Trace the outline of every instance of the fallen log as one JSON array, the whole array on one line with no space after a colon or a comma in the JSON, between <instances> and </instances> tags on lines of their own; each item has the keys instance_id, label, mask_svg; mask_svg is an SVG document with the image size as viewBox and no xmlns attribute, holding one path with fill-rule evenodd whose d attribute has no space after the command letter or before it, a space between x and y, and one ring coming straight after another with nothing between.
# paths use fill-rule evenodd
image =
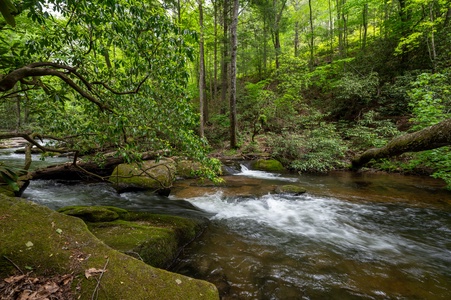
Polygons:
<instances>
[{"instance_id":1,"label":"fallen log","mask_svg":"<svg viewBox=\"0 0 451 300\"><path fill-rule=\"evenodd\" d=\"M28 174L28 178L32 180L42 179L47 180L72 180L95 181L107 180L117 165L125 162L123 158L110 156L106 158L101 164L90 161L85 162L81 161L67 163L60 165L51 166L33 171ZM162 153L147 153L142 156L142 160L148 160L155 159Z\"/></svg>"},{"instance_id":2,"label":"fallen log","mask_svg":"<svg viewBox=\"0 0 451 300\"><path fill-rule=\"evenodd\" d=\"M386 146L379 148L375 148L369 149L362 154L355 157L352 161L352 169L359 169L373 159L386 158L398 155L407 152L417 152L439 148L445 146L451 145L451 118L434 125L423 129L419 131L407 134L393 139Z\"/></svg>"}]
</instances>

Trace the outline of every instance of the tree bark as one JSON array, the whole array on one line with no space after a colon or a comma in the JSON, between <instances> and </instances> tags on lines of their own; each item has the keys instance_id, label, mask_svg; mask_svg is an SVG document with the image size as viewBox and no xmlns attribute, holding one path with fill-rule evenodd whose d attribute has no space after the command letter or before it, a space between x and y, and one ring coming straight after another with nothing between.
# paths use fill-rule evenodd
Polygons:
<instances>
[{"instance_id":1,"label":"tree bark","mask_svg":"<svg viewBox=\"0 0 451 300\"><path fill-rule=\"evenodd\" d=\"M368 3L365 3L363 7L362 16L363 29L362 46L362 50L365 51L366 47L367 38L368 28Z\"/></svg>"},{"instance_id":2,"label":"tree bark","mask_svg":"<svg viewBox=\"0 0 451 300\"><path fill-rule=\"evenodd\" d=\"M224 0L223 7L223 42L222 57L221 61L222 65L221 82L221 98L220 113L225 115L226 111L226 104L228 88L227 80L228 80L228 50L229 46L228 37L228 31L229 13L228 15L229 7L229 0Z\"/></svg>"},{"instance_id":3,"label":"tree bark","mask_svg":"<svg viewBox=\"0 0 451 300\"><path fill-rule=\"evenodd\" d=\"M231 28L231 75L230 98L230 119L231 123L230 132L230 147L233 149L237 147L237 122L236 101L237 83L236 79L237 73L237 32L238 18L239 2L238 0L234 0L232 21Z\"/></svg>"},{"instance_id":4,"label":"tree bark","mask_svg":"<svg viewBox=\"0 0 451 300\"><path fill-rule=\"evenodd\" d=\"M204 123L205 113L204 109L205 99L205 71L204 48L204 34L203 13L203 9L202 0L198 0L199 14L200 37L199 44L199 99L200 117L200 121L199 134L202 139L204 136Z\"/></svg>"},{"instance_id":5,"label":"tree bark","mask_svg":"<svg viewBox=\"0 0 451 300\"><path fill-rule=\"evenodd\" d=\"M310 50L309 67L310 70L313 70L314 62L314 31L313 20L312 1L310 0L308 1L309 9L309 15L310 31L309 46Z\"/></svg>"},{"instance_id":6,"label":"tree bark","mask_svg":"<svg viewBox=\"0 0 451 300\"><path fill-rule=\"evenodd\" d=\"M372 159L386 158L398 155L407 152L416 152L434 149L445 146L451 145L451 119L448 119L439 123L416 132L404 135L391 140L385 147L369 149L359 156L355 157L352 161L352 169L358 169L362 167Z\"/></svg>"}]
</instances>

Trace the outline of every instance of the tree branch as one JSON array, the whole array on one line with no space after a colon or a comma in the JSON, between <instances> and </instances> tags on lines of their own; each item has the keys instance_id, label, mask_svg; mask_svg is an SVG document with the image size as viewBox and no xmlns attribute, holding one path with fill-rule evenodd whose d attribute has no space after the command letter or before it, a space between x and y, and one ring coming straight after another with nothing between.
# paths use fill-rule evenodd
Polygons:
<instances>
[{"instance_id":1,"label":"tree branch","mask_svg":"<svg viewBox=\"0 0 451 300\"><path fill-rule=\"evenodd\" d=\"M103 82L92 82L92 84L96 84L101 85L108 90L114 94L118 95L135 94L139 92L139 90L144 82L149 78L149 75L147 75L138 85L135 90L130 91L122 92L117 91L112 88L105 83Z\"/></svg>"},{"instance_id":2,"label":"tree branch","mask_svg":"<svg viewBox=\"0 0 451 300\"><path fill-rule=\"evenodd\" d=\"M3 133L1 134L0 135L0 140L3 139L7 139L11 138L20 137L24 139L31 144L36 146L39 149L44 152L54 152L61 153L74 152L77 150L69 149L60 149L48 147L43 146L36 141L35 138L40 136L38 134L18 133Z\"/></svg>"},{"instance_id":3,"label":"tree branch","mask_svg":"<svg viewBox=\"0 0 451 300\"><path fill-rule=\"evenodd\" d=\"M32 76L53 76L58 77L66 83L84 98L98 106L101 110L114 111L106 105L100 102L100 101L83 89L70 78L64 72L47 68L42 68L42 66L49 66L63 69L73 74L83 82L87 86L89 91L91 86L88 81L76 72L75 68L54 63L44 62L36 63L14 70L0 80L0 91L4 92L12 89L19 80Z\"/></svg>"}]
</instances>

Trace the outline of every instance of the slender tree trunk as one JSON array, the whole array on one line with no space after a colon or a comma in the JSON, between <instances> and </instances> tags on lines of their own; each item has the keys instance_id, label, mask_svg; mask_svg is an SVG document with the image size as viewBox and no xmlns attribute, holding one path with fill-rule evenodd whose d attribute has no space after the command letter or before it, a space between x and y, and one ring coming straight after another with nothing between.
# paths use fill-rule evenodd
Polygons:
<instances>
[{"instance_id":1,"label":"slender tree trunk","mask_svg":"<svg viewBox=\"0 0 451 300\"><path fill-rule=\"evenodd\" d=\"M212 98L215 102L216 104L217 97L218 81L217 83L218 77L218 70L217 72L218 66L218 9L217 4L218 6L217 0L215 0L214 2L213 0L214 10L214 61L213 65L214 70L213 87Z\"/></svg>"},{"instance_id":2,"label":"slender tree trunk","mask_svg":"<svg viewBox=\"0 0 451 300\"><path fill-rule=\"evenodd\" d=\"M329 26L330 44L330 61L332 64L333 60L333 56L334 52L333 48L334 42L334 29L332 11L332 7L331 0L328 0L329 18Z\"/></svg>"},{"instance_id":3,"label":"slender tree trunk","mask_svg":"<svg viewBox=\"0 0 451 300\"><path fill-rule=\"evenodd\" d=\"M295 23L295 30L294 47L294 56L297 57L298 57L299 53L299 23L297 20Z\"/></svg>"},{"instance_id":4,"label":"slender tree trunk","mask_svg":"<svg viewBox=\"0 0 451 300\"><path fill-rule=\"evenodd\" d=\"M205 97L205 71L204 48L204 40L203 9L202 0L198 0L199 16L200 35L199 44L199 102L200 118L200 122L199 133L200 137L204 137L204 121L205 113L204 109Z\"/></svg>"},{"instance_id":5,"label":"slender tree trunk","mask_svg":"<svg viewBox=\"0 0 451 300\"><path fill-rule=\"evenodd\" d=\"M448 27L449 26L451 22L450 23L451 17L451 7L449 8L448 8L445 19L444 23L444 27Z\"/></svg>"},{"instance_id":6,"label":"slender tree trunk","mask_svg":"<svg viewBox=\"0 0 451 300\"><path fill-rule=\"evenodd\" d=\"M263 23L263 40L264 38L263 47L263 70L266 75L267 69L268 51L267 45L268 35L268 25L266 22L266 18L264 18Z\"/></svg>"},{"instance_id":7,"label":"slender tree trunk","mask_svg":"<svg viewBox=\"0 0 451 300\"><path fill-rule=\"evenodd\" d=\"M339 56L340 58L344 57L344 49L343 34L344 30L343 28L342 11L342 0L337 0L336 3L337 9L338 37L338 42Z\"/></svg>"},{"instance_id":8,"label":"slender tree trunk","mask_svg":"<svg viewBox=\"0 0 451 300\"><path fill-rule=\"evenodd\" d=\"M16 112L17 116L16 129L18 131L20 131L21 125L22 127L21 116L21 98L18 94L16 97Z\"/></svg>"},{"instance_id":9,"label":"slender tree trunk","mask_svg":"<svg viewBox=\"0 0 451 300\"><path fill-rule=\"evenodd\" d=\"M362 17L363 29L362 46L362 50L365 51L367 38L368 24L368 5L369 4L365 3L363 8Z\"/></svg>"},{"instance_id":10,"label":"slender tree trunk","mask_svg":"<svg viewBox=\"0 0 451 300\"><path fill-rule=\"evenodd\" d=\"M224 0L223 13L223 41L222 64L222 72L221 99L220 110L221 114L226 114L226 107L228 84L227 85L228 77L228 49L229 45L228 38L228 20L229 0Z\"/></svg>"},{"instance_id":11,"label":"slender tree trunk","mask_svg":"<svg viewBox=\"0 0 451 300\"><path fill-rule=\"evenodd\" d=\"M432 66L432 72L435 72L436 70L436 60L437 56L435 43L434 30L434 26L432 25L431 27L430 42L430 46L428 41L429 54ZM433 7L433 3L430 3L429 6L430 12L429 10L431 24L435 24L434 23Z\"/></svg>"},{"instance_id":12,"label":"slender tree trunk","mask_svg":"<svg viewBox=\"0 0 451 300\"><path fill-rule=\"evenodd\" d=\"M347 57L348 43L347 34L348 36L347 25L347 15L343 9L342 12L343 30L343 56L346 57ZM343 1L342 5L344 6L346 4L346 0L341 0Z\"/></svg>"},{"instance_id":13,"label":"slender tree trunk","mask_svg":"<svg viewBox=\"0 0 451 300\"><path fill-rule=\"evenodd\" d=\"M236 105L236 101L237 85L236 87L237 67L237 30L238 18L239 2L238 0L234 0L233 7L233 13L231 27L231 74L230 109L230 119L231 123L230 134L230 148L237 148L237 126Z\"/></svg>"},{"instance_id":14,"label":"slender tree trunk","mask_svg":"<svg viewBox=\"0 0 451 300\"><path fill-rule=\"evenodd\" d=\"M280 24L284 9L286 5L287 1L288 0L280 0L282 1L280 6L278 9L277 1L279 0L273 0L273 11L274 11L272 31L273 37L273 41L275 52L275 58L276 68L277 70L280 66L280 55L282 51L281 52L280 33Z\"/></svg>"},{"instance_id":15,"label":"slender tree trunk","mask_svg":"<svg viewBox=\"0 0 451 300\"><path fill-rule=\"evenodd\" d=\"M310 70L312 70L314 66L314 36L313 17L312 4L312 0L310 0L308 1L309 9L309 16L310 30L310 34L309 43L310 53L309 66Z\"/></svg>"}]
</instances>

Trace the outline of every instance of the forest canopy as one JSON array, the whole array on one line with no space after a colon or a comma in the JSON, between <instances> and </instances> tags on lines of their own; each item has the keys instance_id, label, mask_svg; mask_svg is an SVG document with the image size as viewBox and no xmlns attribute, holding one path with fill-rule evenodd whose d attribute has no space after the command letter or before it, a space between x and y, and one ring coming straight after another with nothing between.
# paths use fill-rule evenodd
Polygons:
<instances>
[{"instance_id":1,"label":"forest canopy","mask_svg":"<svg viewBox=\"0 0 451 300\"><path fill-rule=\"evenodd\" d=\"M205 159L209 146L232 152L252 153L264 150L290 169L301 172L323 172L350 167L352 158L370 148L384 147L393 138L418 131L450 119L451 105L451 2L447 0L335 0L279 0L147 1L1 0L0 39L0 92L2 120L0 126L6 133L17 132L33 137L46 137L67 149L91 154L113 149L119 155L131 160L144 151L167 151ZM417 152L397 153L394 158L381 158L365 161L368 167L390 171L430 174L451 183L451 163L448 146Z\"/></svg>"}]
</instances>

